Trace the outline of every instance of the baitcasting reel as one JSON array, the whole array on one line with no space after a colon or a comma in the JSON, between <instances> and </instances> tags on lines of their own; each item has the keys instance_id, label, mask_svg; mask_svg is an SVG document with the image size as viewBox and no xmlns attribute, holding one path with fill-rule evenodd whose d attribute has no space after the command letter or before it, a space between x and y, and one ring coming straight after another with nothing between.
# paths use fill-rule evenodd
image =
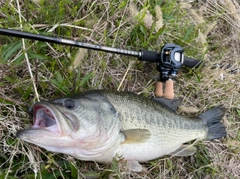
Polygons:
<instances>
[{"instance_id":1,"label":"baitcasting reel","mask_svg":"<svg viewBox=\"0 0 240 179\"><path fill-rule=\"evenodd\" d=\"M173 80L172 80L176 75L178 71L181 67L183 65L184 59L183 50L180 46L173 44L167 44L163 46L161 52L161 57L159 61L158 63L157 61L157 69L160 73L159 79L157 83L156 84L155 95L158 97L164 97L167 99L173 99L174 97L173 84ZM165 89L163 93L163 90L163 83L165 83Z\"/></svg>"}]
</instances>

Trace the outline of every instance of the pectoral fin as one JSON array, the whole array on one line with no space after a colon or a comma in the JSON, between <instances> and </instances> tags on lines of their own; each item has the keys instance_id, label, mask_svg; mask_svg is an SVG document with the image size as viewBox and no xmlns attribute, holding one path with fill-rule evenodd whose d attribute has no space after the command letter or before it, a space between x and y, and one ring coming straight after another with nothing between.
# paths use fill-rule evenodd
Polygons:
<instances>
[{"instance_id":1,"label":"pectoral fin","mask_svg":"<svg viewBox=\"0 0 240 179\"><path fill-rule=\"evenodd\" d=\"M123 144L138 143L143 143L147 141L150 137L151 134L150 134L149 130L145 129L131 129L127 130L121 131L124 136L125 140L123 143Z\"/></svg>"},{"instance_id":2,"label":"pectoral fin","mask_svg":"<svg viewBox=\"0 0 240 179\"><path fill-rule=\"evenodd\" d=\"M182 145L182 146L178 148L178 149L173 152L172 152L167 155L182 156L189 156L193 155L196 151L197 149L195 147L187 145Z\"/></svg>"}]
</instances>

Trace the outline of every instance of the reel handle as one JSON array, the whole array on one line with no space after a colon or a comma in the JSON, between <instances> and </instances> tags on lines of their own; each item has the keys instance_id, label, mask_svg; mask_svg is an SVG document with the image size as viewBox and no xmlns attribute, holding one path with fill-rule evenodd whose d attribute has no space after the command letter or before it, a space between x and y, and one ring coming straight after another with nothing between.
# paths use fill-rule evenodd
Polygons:
<instances>
[{"instance_id":1,"label":"reel handle","mask_svg":"<svg viewBox=\"0 0 240 179\"><path fill-rule=\"evenodd\" d=\"M165 84L164 94L163 97L167 99L173 99L174 97L174 90L173 81L174 80L170 79L166 81Z\"/></svg>"},{"instance_id":2,"label":"reel handle","mask_svg":"<svg viewBox=\"0 0 240 179\"><path fill-rule=\"evenodd\" d=\"M168 79L165 83L165 87L163 92L163 82L159 81L156 82L155 95L157 97L163 97L167 99L173 99L174 97L174 83L172 79Z\"/></svg>"},{"instance_id":3,"label":"reel handle","mask_svg":"<svg viewBox=\"0 0 240 179\"><path fill-rule=\"evenodd\" d=\"M163 97L163 82L159 81L156 82L155 92L155 96L158 97Z\"/></svg>"}]
</instances>

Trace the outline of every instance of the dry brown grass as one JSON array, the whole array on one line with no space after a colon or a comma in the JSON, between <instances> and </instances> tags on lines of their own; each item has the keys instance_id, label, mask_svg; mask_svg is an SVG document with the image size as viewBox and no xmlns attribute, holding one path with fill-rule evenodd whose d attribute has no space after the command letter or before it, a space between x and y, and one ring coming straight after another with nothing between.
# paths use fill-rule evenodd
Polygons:
<instances>
[{"instance_id":1,"label":"dry brown grass","mask_svg":"<svg viewBox=\"0 0 240 179\"><path fill-rule=\"evenodd\" d=\"M146 24L152 20L160 21L161 17L155 17L154 10L160 7L144 6L145 1L135 1L131 4L135 11L129 9L130 1L126 1L126 5L122 8L118 8L123 1L110 3L108 0L96 1L87 0L82 2L72 18L71 13L75 7L70 4L64 5L64 19L58 14L54 23L52 17L48 19L42 19L48 17L39 9L47 9L47 4L32 4L28 2L20 1L17 7L17 1L11 1L7 4L1 0L2 7L9 7L0 11L0 17L4 17L0 22L1 27L20 29L30 30L34 32L51 32L55 35L66 37L95 44L134 49L147 48L157 50L166 42L177 43L184 47L187 55L204 60L204 65L196 70L183 69L175 83L175 92L177 96L182 98L185 106L198 107L199 113L214 106L223 105L228 109L223 120L227 127L228 137L222 140L211 142L206 141L197 143L198 152L193 157L162 157L144 165L146 169L140 173L129 172L124 167L124 163L120 162L115 169L111 165L96 164L92 162L83 162L64 155L50 153L38 147L17 140L15 136L17 130L26 127L30 122L30 118L26 112L26 106L38 100L38 93L40 99L47 99L62 96L69 92L96 89L128 90L147 96L153 96L155 81L154 76L158 75L154 64L144 63L139 63L132 58L90 50L80 57L76 48L63 47L49 44L41 52L39 43L26 40L26 46L20 49L5 62L0 62L0 161L0 178L18 177L33 174L28 178L46 178L45 171L51 174L54 170L60 172L60 178L67 178L66 167L63 161L67 161L76 167L80 179L85 171L105 172L105 177L116 178L240 178L240 135L239 131L240 125L240 4L235 0L213 1L181 1L182 6L174 1L165 2L160 6L162 8L164 31L160 36L151 41L139 30L138 24L145 23L147 29L151 29L151 24ZM23 52L24 48L37 53L46 52L47 60L27 59L27 53L21 63L14 63ZM93 71L93 77L82 86L77 86L78 81L74 81L75 73L80 75L80 80ZM58 71L62 76L63 84L68 85L67 92L59 85L54 84L50 79L56 79ZM15 38L5 38L1 38L0 45L18 40ZM148 20L141 17L142 11L146 11ZM196 28L186 38L186 34L191 27ZM130 36L134 31L140 37ZM31 93L26 97L29 85ZM55 1L48 1L49 5ZM24 22L20 26L20 19ZM37 89L32 89L35 84ZM190 36L196 33L196 37ZM6 20L9 16L12 19ZM33 73L33 77L28 73Z\"/></svg>"}]
</instances>

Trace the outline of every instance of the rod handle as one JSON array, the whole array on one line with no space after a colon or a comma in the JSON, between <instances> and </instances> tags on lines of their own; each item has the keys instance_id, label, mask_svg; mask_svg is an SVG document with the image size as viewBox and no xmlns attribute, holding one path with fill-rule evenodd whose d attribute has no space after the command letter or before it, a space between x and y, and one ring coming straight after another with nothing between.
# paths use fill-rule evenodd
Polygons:
<instances>
[{"instance_id":1,"label":"rod handle","mask_svg":"<svg viewBox=\"0 0 240 179\"><path fill-rule=\"evenodd\" d=\"M156 51L144 50L140 50L139 53L140 51L140 56L137 58L141 61L156 62L160 61L159 60L159 55Z\"/></svg>"}]
</instances>

